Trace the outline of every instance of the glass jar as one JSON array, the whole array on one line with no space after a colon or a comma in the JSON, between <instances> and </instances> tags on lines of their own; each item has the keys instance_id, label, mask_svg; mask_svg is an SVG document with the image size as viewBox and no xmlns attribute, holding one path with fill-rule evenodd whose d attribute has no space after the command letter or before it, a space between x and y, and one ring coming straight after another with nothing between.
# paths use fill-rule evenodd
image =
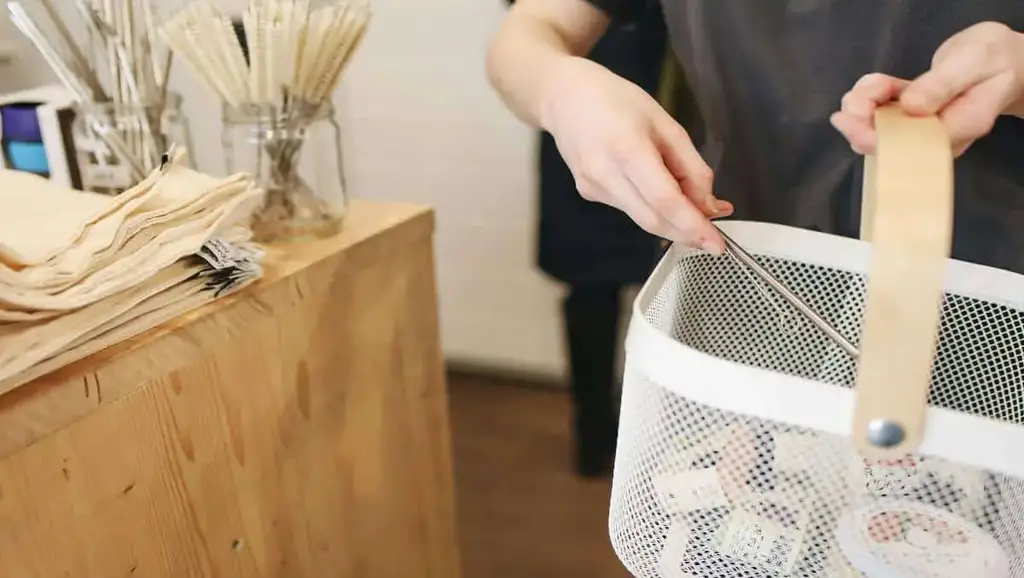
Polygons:
<instances>
[{"instance_id":1,"label":"glass jar","mask_svg":"<svg viewBox=\"0 0 1024 578\"><path fill-rule=\"evenodd\" d=\"M265 195L264 204L254 217L252 227L255 239L261 242L291 242L331 236L341 229L347 207L340 132L333 107L329 101L316 105L295 105L284 109L273 106L257 106L241 109L225 105L222 109L223 123L222 141L228 173L246 172L252 176Z\"/></svg>"},{"instance_id":2,"label":"glass jar","mask_svg":"<svg viewBox=\"0 0 1024 578\"><path fill-rule=\"evenodd\" d=\"M159 166L162 155L174 144L192 149L191 131L182 111L182 100L179 94L169 93L163 106L128 103L80 103L76 108L76 116L71 131L78 171L77 187L88 191L116 195L132 187Z\"/></svg>"}]
</instances>

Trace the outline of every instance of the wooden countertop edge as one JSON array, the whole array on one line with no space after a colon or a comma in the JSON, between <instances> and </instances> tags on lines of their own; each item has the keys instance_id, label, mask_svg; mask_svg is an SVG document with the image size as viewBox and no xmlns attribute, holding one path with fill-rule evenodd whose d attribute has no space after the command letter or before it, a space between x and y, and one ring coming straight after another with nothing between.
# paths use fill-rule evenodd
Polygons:
<instances>
[{"instance_id":1,"label":"wooden countertop edge","mask_svg":"<svg viewBox=\"0 0 1024 578\"><path fill-rule=\"evenodd\" d=\"M20 450L40 439L73 423L106 404L114 402L145 386L153 377L166 375L193 362L252 322L254 317L272 315L273 311L263 296L280 290L291 291L290 281L301 271L331 258L342 259L348 271L380 259L381 254L410 246L424 238L431 239L434 229L434 212L429 207L404 203L357 202L353 203L353 213L362 208L377 213L364 228L358 220L337 237L293 246L269 246L264 278L232 295L227 296L140 335L53 372L0 396L0 459ZM289 250L305 252L302 258L288 258ZM385 208L393 213L382 219ZM146 366L137 365L142 359Z\"/></svg>"}]
</instances>

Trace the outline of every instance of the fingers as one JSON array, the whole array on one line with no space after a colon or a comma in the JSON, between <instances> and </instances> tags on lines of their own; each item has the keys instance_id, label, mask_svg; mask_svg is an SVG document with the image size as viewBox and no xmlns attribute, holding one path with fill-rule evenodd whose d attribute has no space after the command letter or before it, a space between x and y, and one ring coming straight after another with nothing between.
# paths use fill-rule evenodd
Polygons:
<instances>
[{"instance_id":1,"label":"fingers","mask_svg":"<svg viewBox=\"0 0 1024 578\"><path fill-rule=\"evenodd\" d=\"M647 203L637 186L628 178L620 164L613 159L607 158L602 161L591 161L586 168L585 175L577 178L577 187L582 197L588 200L604 203L625 213L643 229L662 238L681 242L690 246L697 246L690 243L691 236L677 229L656 210Z\"/></svg>"},{"instance_id":2,"label":"fingers","mask_svg":"<svg viewBox=\"0 0 1024 578\"><path fill-rule=\"evenodd\" d=\"M671 117L666 114L664 120L656 125L657 145L665 166L676 181L684 194L708 217L728 216L734 209L730 203L716 199L713 193L713 173L694 146L687 132Z\"/></svg>"},{"instance_id":3,"label":"fingers","mask_svg":"<svg viewBox=\"0 0 1024 578\"><path fill-rule=\"evenodd\" d=\"M843 112L836 112L830 118L830 124L845 137L854 151L862 155L873 154L877 144L877 140L872 121L868 121Z\"/></svg>"},{"instance_id":4,"label":"fingers","mask_svg":"<svg viewBox=\"0 0 1024 578\"><path fill-rule=\"evenodd\" d=\"M625 176L631 182L646 204L658 214L675 231L682 234L682 238L671 239L713 254L720 254L724 249L724 243L716 227L706 218L704 213L695 202L685 195L677 180L669 171L661 154L652 142L646 140L624 165ZM702 199L710 196L710 192L702 192Z\"/></svg>"},{"instance_id":5,"label":"fingers","mask_svg":"<svg viewBox=\"0 0 1024 578\"><path fill-rule=\"evenodd\" d=\"M898 97L910 82L905 80L882 74L875 73L863 76L841 100L841 111L853 117L868 121L872 121L874 113L878 106L890 102Z\"/></svg>"},{"instance_id":6,"label":"fingers","mask_svg":"<svg viewBox=\"0 0 1024 578\"><path fill-rule=\"evenodd\" d=\"M832 115L830 122L848 141L853 149L860 154L873 154L877 144L877 140L874 128L874 114L878 107L897 98L910 82L905 80L881 74L870 74L861 78L848 93L843 96L840 111Z\"/></svg>"}]
</instances>

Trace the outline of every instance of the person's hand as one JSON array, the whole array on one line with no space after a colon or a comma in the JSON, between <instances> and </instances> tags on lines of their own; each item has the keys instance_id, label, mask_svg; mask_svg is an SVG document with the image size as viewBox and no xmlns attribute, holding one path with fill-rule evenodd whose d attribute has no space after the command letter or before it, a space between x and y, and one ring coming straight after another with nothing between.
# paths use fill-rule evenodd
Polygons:
<instances>
[{"instance_id":1,"label":"person's hand","mask_svg":"<svg viewBox=\"0 0 1024 578\"><path fill-rule=\"evenodd\" d=\"M931 69L916 79L910 81L880 74L872 74L862 77L842 99L841 110L832 115L831 122L847 139L855 151L862 154L873 154L876 144L873 120L875 110L879 105L898 100L903 111L913 115L938 115L945 126L958 157L975 141L989 132L1000 115L1024 116L1024 35L1000 23L985 22L974 25L955 35L940 46L933 58Z\"/></svg>"},{"instance_id":2,"label":"person's hand","mask_svg":"<svg viewBox=\"0 0 1024 578\"><path fill-rule=\"evenodd\" d=\"M558 67L557 74L545 89L545 98L540 115L543 128L552 134L563 157L574 176L579 193L587 200L604 203L622 210L644 229L663 238L717 254L724 249L721 235L708 218L730 215L733 209L731 204L716 199L712 192L713 174L694 147L686 131L642 89L593 62L580 58L568 58Z\"/></svg>"}]
</instances>

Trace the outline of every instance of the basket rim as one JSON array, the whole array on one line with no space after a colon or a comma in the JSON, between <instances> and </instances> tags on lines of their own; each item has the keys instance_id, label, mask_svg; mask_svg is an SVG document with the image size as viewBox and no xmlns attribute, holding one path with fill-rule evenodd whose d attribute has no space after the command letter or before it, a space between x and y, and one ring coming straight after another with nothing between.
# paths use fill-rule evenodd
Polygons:
<instances>
[{"instance_id":1,"label":"basket rim","mask_svg":"<svg viewBox=\"0 0 1024 578\"><path fill-rule=\"evenodd\" d=\"M626 341L627 365L661 387L697 403L723 410L840 436L851 438L856 390L728 361L692 348L670 338L647 321L645 313L681 258L693 251L675 244L664 256L635 299ZM930 405L927 411L924 435L917 452L984 469L1024 478L1024 464L1018 448L1024 447L1024 427ZM718 224L752 254L782 258L863 274L868 270L871 248L867 242L787 226L743 221L723 221ZM1024 294L1024 276L989 267L949 259L945 290L951 293L1020 307L1020 296Z\"/></svg>"}]
</instances>

